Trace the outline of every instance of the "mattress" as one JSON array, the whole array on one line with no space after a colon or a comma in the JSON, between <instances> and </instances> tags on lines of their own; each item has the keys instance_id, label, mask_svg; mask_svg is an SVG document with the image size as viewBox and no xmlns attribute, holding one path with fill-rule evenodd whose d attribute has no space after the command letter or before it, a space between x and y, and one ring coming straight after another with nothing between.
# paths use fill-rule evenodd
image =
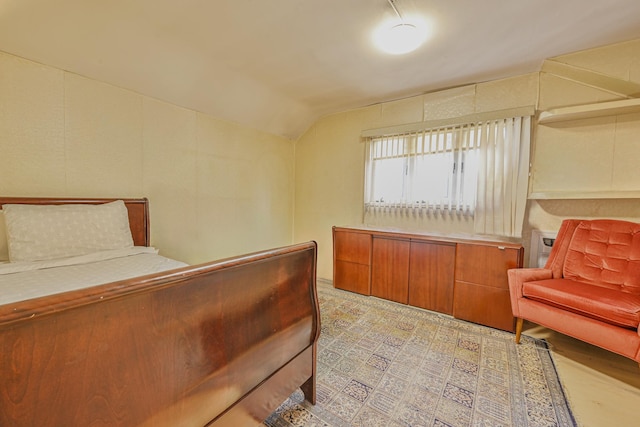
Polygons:
<instances>
[{"instance_id":1,"label":"mattress","mask_svg":"<svg viewBox=\"0 0 640 427\"><path fill-rule=\"evenodd\" d=\"M0 305L46 296L159 272L186 266L187 264L159 255L155 248L147 247L134 247L130 248L105 251L69 258L45 261L9 263L0 263Z\"/></svg>"}]
</instances>

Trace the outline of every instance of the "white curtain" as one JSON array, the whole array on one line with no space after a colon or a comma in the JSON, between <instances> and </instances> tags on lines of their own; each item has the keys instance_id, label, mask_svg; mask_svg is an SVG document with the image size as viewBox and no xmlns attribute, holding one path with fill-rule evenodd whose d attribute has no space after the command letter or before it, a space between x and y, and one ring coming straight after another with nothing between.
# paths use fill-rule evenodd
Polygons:
<instances>
[{"instance_id":1,"label":"white curtain","mask_svg":"<svg viewBox=\"0 0 640 427\"><path fill-rule=\"evenodd\" d=\"M505 119L488 121L481 124L479 151L477 194L476 206L474 216L474 233L513 237L521 237L522 229L527 198L531 125L531 117L517 117Z\"/></svg>"}]
</instances>

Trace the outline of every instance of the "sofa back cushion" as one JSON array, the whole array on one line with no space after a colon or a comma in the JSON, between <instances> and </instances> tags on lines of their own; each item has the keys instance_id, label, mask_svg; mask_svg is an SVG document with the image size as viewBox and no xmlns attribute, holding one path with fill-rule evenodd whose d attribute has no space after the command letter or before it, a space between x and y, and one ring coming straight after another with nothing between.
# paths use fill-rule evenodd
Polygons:
<instances>
[{"instance_id":1,"label":"sofa back cushion","mask_svg":"<svg viewBox=\"0 0 640 427\"><path fill-rule=\"evenodd\" d=\"M563 268L563 277L573 280L595 284L628 292L640 294L640 224L617 220L585 220L580 223L575 230L568 249Z\"/></svg>"}]
</instances>

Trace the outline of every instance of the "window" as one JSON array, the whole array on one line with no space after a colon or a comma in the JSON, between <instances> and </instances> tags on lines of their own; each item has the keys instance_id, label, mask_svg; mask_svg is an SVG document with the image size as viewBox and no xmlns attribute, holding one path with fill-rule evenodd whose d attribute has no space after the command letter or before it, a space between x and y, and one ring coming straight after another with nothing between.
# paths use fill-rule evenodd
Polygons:
<instances>
[{"instance_id":1,"label":"window","mask_svg":"<svg viewBox=\"0 0 640 427\"><path fill-rule=\"evenodd\" d=\"M367 170L365 204L367 210L383 208L392 209L412 209L457 211L469 214L473 212L477 188L478 152L475 129L471 126L415 132L397 135L370 138L368 148L369 152Z\"/></svg>"},{"instance_id":2,"label":"window","mask_svg":"<svg viewBox=\"0 0 640 427\"><path fill-rule=\"evenodd\" d=\"M429 129L420 128L424 124L413 124L396 128L397 133L380 136L367 132L367 159L365 169L365 214L427 213L436 212L443 214L472 216L474 233L514 237L520 237L524 218L528 183L531 118L532 108L522 108L526 115L508 118L493 117L502 112L490 113L481 117L476 115L468 124Z\"/></svg>"}]
</instances>

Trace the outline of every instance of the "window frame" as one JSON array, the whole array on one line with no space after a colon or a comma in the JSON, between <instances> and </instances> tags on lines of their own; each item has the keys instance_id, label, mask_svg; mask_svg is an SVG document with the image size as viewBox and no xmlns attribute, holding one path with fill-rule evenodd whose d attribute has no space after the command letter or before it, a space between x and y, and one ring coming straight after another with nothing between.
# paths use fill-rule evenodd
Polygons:
<instances>
[{"instance_id":1,"label":"window frame","mask_svg":"<svg viewBox=\"0 0 640 427\"><path fill-rule=\"evenodd\" d=\"M467 195L470 190L465 165L468 161L468 152L474 151L477 156L478 146L475 138L477 132L473 125L450 127L386 136L370 137L367 142L367 163L365 167L365 212L382 209L407 210L416 209L434 211L460 212L473 216L477 186L472 183L471 196ZM414 191L419 174L424 176L419 169L420 160L429 156L439 156L451 157L448 162L445 182L440 192L441 197L417 197L426 194ZM399 195L386 202L376 190L377 179L375 161L403 158L403 184ZM394 144L392 148L386 147L387 155L381 154L386 148L377 145ZM443 179L440 175L432 179ZM477 180L477 164L475 170ZM397 149L401 146L402 150Z\"/></svg>"}]
</instances>

